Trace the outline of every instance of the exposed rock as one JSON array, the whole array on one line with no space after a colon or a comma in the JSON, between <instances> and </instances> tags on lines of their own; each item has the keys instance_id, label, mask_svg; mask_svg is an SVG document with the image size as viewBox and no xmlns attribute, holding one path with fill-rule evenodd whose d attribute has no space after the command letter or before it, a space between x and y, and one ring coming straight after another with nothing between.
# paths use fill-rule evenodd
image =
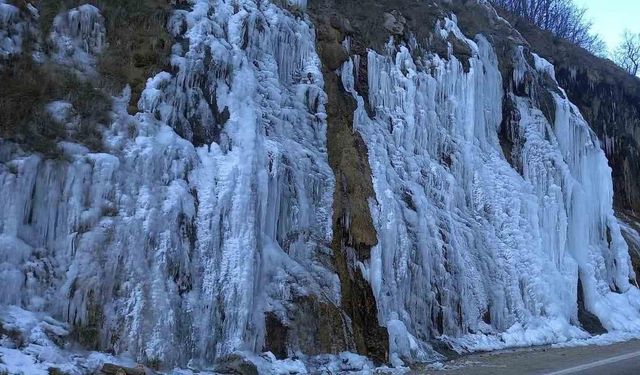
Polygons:
<instances>
[{"instance_id":1,"label":"exposed rock","mask_svg":"<svg viewBox=\"0 0 640 375\"><path fill-rule=\"evenodd\" d=\"M371 247L377 243L376 234L369 211L368 200L374 198L370 168L368 164L366 147L359 134L352 131L353 117L356 105L352 97L345 92L339 78L334 72L347 60L348 56L341 44L347 36L351 36L351 53L366 55L366 46L363 42L359 29L352 26L351 20L329 2L313 2L311 12L317 30L317 46L323 65L323 71L328 102L326 106L328 119L327 138L329 162L336 176L336 186L334 196L333 250L334 264L341 283L341 307L347 315L347 320L335 308L310 301L310 311L324 310L323 316L328 313L328 318L321 322L319 333L324 329L329 331L319 337L320 346L335 352L336 344L344 345L381 363L388 360L388 336L386 330L378 323L376 302L370 286L354 263L356 259L361 260L369 259ZM366 58L363 58L359 89L366 93L367 82L366 71ZM351 342L335 342L334 336L347 328L352 334ZM313 338L317 333L310 332ZM314 347L307 344L302 347ZM311 331L318 329L312 326Z\"/></svg>"},{"instance_id":2,"label":"exposed rock","mask_svg":"<svg viewBox=\"0 0 640 375\"><path fill-rule=\"evenodd\" d=\"M306 354L315 355L326 353L330 353L337 354L341 352L355 349L350 341L348 333L349 329L348 319L340 309L339 307L329 303L323 302L314 296L306 296L297 298L293 301L297 308L294 315L290 318L291 344L299 348Z\"/></svg>"},{"instance_id":3,"label":"exposed rock","mask_svg":"<svg viewBox=\"0 0 640 375\"><path fill-rule=\"evenodd\" d=\"M386 12L384 14L384 21L383 25L386 30L392 35L397 36L402 36L405 31L406 19L396 9L390 13Z\"/></svg>"},{"instance_id":4,"label":"exposed rock","mask_svg":"<svg viewBox=\"0 0 640 375\"><path fill-rule=\"evenodd\" d=\"M339 30L342 34L347 35L351 35L355 32L349 20L343 16L336 14L332 14L329 18L330 25L337 30Z\"/></svg>"},{"instance_id":5,"label":"exposed rock","mask_svg":"<svg viewBox=\"0 0 640 375\"><path fill-rule=\"evenodd\" d=\"M222 374L245 375L259 375L258 366L245 357L239 354L231 354L219 360L217 365L215 369L216 373Z\"/></svg>"},{"instance_id":6,"label":"exposed rock","mask_svg":"<svg viewBox=\"0 0 640 375\"><path fill-rule=\"evenodd\" d=\"M346 52L340 44L336 42L325 42L319 44L318 50L323 61L326 65L328 69L333 70L337 69L347 60L348 56Z\"/></svg>"},{"instance_id":7,"label":"exposed rock","mask_svg":"<svg viewBox=\"0 0 640 375\"><path fill-rule=\"evenodd\" d=\"M100 370L99 374L104 375L148 375L144 367L140 365L134 368L127 367L109 363L105 363Z\"/></svg>"},{"instance_id":8,"label":"exposed rock","mask_svg":"<svg viewBox=\"0 0 640 375\"><path fill-rule=\"evenodd\" d=\"M59 368L51 367L47 369L48 375L65 375L65 373L61 370Z\"/></svg>"},{"instance_id":9,"label":"exposed rock","mask_svg":"<svg viewBox=\"0 0 640 375\"><path fill-rule=\"evenodd\" d=\"M607 333L607 330L605 329L597 316L586 309L584 301L584 294L581 281L579 278L577 287L578 289L578 319L583 329L593 335L598 335L602 334Z\"/></svg>"},{"instance_id":10,"label":"exposed rock","mask_svg":"<svg viewBox=\"0 0 640 375\"><path fill-rule=\"evenodd\" d=\"M355 102L341 87L340 81L334 73L325 70L325 89L330 100L327 105L328 125L327 141L330 165L336 175L336 187L334 195L334 208L333 241L334 261L341 283L342 307L352 321L353 338L358 353L365 355L380 363L386 362L388 358L388 332L378 323L376 302L370 286L354 263L355 259L362 260L369 259L371 247L378 242L369 211L368 200L374 197L371 181L371 172L368 164L366 148L358 133L352 132L353 117Z\"/></svg>"},{"instance_id":11,"label":"exposed rock","mask_svg":"<svg viewBox=\"0 0 640 375\"><path fill-rule=\"evenodd\" d=\"M15 328L6 328L0 321L0 338L6 337L15 347L20 348L24 346L25 342L25 338L22 332Z\"/></svg>"}]
</instances>

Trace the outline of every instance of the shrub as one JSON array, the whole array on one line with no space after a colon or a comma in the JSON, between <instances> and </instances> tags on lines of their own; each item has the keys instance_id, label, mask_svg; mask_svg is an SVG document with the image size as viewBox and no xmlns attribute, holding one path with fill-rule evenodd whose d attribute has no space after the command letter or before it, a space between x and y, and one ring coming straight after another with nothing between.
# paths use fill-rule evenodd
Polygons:
<instances>
[{"instance_id":1,"label":"shrub","mask_svg":"<svg viewBox=\"0 0 640 375\"><path fill-rule=\"evenodd\" d=\"M55 65L41 64L34 62L29 55L24 54L9 61L4 69L0 70L0 105L0 137L15 141L26 146L28 150L42 153L45 157L54 158L60 156L56 142L65 139L73 140L85 145L96 152L102 148L102 142L100 126L108 122L111 105L111 99L88 81L81 79L73 73ZM74 133L66 133L62 124L55 123L44 107L54 100L64 100L70 102L79 115L80 121L78 130Z\"/></svg>"}]
</instances>

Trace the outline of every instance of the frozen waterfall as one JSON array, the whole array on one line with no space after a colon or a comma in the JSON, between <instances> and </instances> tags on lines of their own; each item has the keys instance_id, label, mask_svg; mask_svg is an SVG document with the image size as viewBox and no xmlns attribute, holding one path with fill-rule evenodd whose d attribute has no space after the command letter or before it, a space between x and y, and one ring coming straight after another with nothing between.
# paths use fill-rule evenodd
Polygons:
<instances>
[{"instance_id":1,"label":"frozen waterfall","mask_svg":"<svg viewBox=\"0 0 640 375\"><path fill-rule=\"evenodd\" d=\"M35 338L26 345L48 345L54 340L43 331L73 336L89 349L130 356L139 362L203 369L234 353L261 353L265 350L266 312L285 325L306 312L294 302L309 295L336 310L346 337L351 334L348 317L340 309L342 288L332 260L334 172L327 163L327 96L312 18L304 14L307 0L189 0L189 6L174 10L167 26L174 39L170 70L149 78L134 116L127 114L130 89L115 98L110 125L104 131L104 152L96 153L77 143L61 142L64 158L49 161L0 138L0 323L13 324L22 313ZM532 82L541 76L555 83L554 67L521 47L513 50L514 75L503 77L494 47L484 36L467 39L452 18L439 21L435 35L445 40L457 39L471 50L468 68L454 55L446 57L391 40L382 51L367 50L366 56L352 55L339 70L342 86L358 102L352 127L366 143L375 196L369 203L378 241L367 261L351 259L369 282L377 303L379 323L389 331L390 362L393 366L434 359L430 341L442 340L457 350L477 350L555 343L590 337L580 324L578 299L610 331L640 333L640 296L619 222L614 216L611 171L596 136L561 89L550 91L553 119L541 107ZM56 16L49 38L53 48L50 62L74 68L78 74L94 75L96 58L107 45L105 23L97 8L86 4ZM12 5L0 0L0 61L22 51L22 33L33 32ZM512 103L519 116L508 130L516 141L507 153L500 135L505 102ZM73 104L57 100L47 106L56 121L74 127ZM359 74L367 74L367 97L357 89ZM306 354L288 338L287 356ZM68 352L42 361L72 361ZM338 357L344 362L363 360L345 352ZM505 81L522 90L504 91ZM366 59L366 73L359 71L360 59ZM352 46L348 38L341 43L346 51Z\"/></svg>"},{"instance_id":2,"label":"frozen waterfall","mask_svg":"<svg viewBox=\"0 0 640 375\"><path fill-rule=\"evenodd\" d=\"M484 349L552 343L588 336L579 327L577 316L577 290L579 274L584 290L587 308L596 314L608 330L638 331L640 327L640 292L628 281L634 277L626 247L612 209L611 170L594 134L571 103L561 94L555 94L555 121L550 124L532 99L504 92L497 59L489 42L480 35L474 41L464 38L453 20L446 20L438 31L445 37L450 33L463 40L473 51L468 74L454 55L448 61L429 53L419 57L420 69L408 48L391 44L387 56L370 51L368 55L369 103L376 116L371 120L366 113L364 99L355 91L353 61L346 62L342 69L343 83L359 102L354 128L361 133L368 147L377 201L370 206L379 238L369 264L363 264L379 304L379 319L389 327L392 351L403 359L420 359L425 353L420 343L435 337L443 337L461 348ZM501 123L503 95L512 95L521 117L514 130L522 143L516 147L522 170L511 165L504 154L497 134ZM515 80L527 74L553 74L553 67L537 55L535 67L528 66L521 48L515 52Z\"/></svg>"},{"instance_id":3,"label":"frozen waterfall","mask_svg":"<svg viewBox=\"0 0 640 375\"><path fill-rule=\"evenodd\" d=\"M105 135L108 151L96 155L73 143L63 145L69 161L44 160L39 156L12 153L5 145L0 166L0 304L16 304L32 311L45 311L82 329L90 347L121 353L129 352L140 360L186 365L192 358L203 365L237 350L261 351L264 332L264 311L284 311L291 295L318 294L339 302L338 278L318 260L331 239L331 212L334 177L327 163L323 82L310 24L287 16L280 8L268 2L243 1L239 10L236 1L200 1L195 2L191 11L175 11L169 26L176 38L189 42L174 45L172 61L176 74L162 73L150 79L139 103L140 111L134 118L126 114L126 97L116 100L112 124ZM54 41L77 52L62 54L76 64L76 56L97 53L105 40L94 6L83 6L55 19ZM174 129L187 132L202 124L210 124L205 130L216 136L199 148L177 135ZM80 33L85 44L76 43L75 34Z\"/></svg>"}]
</instances>

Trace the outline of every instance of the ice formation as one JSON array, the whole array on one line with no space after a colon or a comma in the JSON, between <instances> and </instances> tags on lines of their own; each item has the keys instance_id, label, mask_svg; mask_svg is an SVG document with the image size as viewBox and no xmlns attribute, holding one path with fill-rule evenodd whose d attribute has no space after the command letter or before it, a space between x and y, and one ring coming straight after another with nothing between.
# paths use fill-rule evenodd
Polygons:
<instances>
[{"instance_id":1,"label":"ice formation","mask_svg":"<svg viewBox=\"0 0 640 375\"><path fill-rule=\"evenodd\" d=\"M36 155L13 155L6 147L0 169L0 266L1 304L19 305L31 311L45 311L76 326L101 327L93 345L119 353L128 352L141 361L161 358L165 364L211 364L214 359L238 350L261 351L265 310L283 312L291 295L321 294L330 300L340 301L336 275L328 272L319 260L331 238L331 212L334 177L327 163L323 82L310 24L286 15L272 3L245 1L238 10L234 1L195 1L191 11L176 11L170 23L171 30L190 43L175 45L172 63L177 74L162 73L150 79L139 104L141 111L134 117L126 115L125 97L117 101L111 126L105 135L107 152L95 154L77 145L63 144L71 162L44 160ZM94 52L102 45L95 8L87 6L56 18L57 31L66 30L74 51ZM221 129L216 141L197 148L173 130L194 127L202 122ZM224 123L206 122L215 118L214 104L229 116ZM88 40L92 43L79 45L74 40ZM295 43L295 53L286 48Z\"/></svg>"},{"instance_id":2,"label":"ice formation","mask_svg":"<svg viewBox=\"0 0 640 375\"><path fill-rule=\"evenodd\" d=\"M86 4L57 15L54 19L51 33L49 37L55 51L54 58L58 63L73 66L79 70L87 72L91 69L95 62L95 56L103 50L106 44L106 29L104 25L104 20L98 9L92 5Z\"/></svg>"},{"instance_id":3,"label":"ice formation","mask_svg":"<svg viewBox=\"0 0 640 375\"><path fill-rule=\"evenodd\" d=\"M407 47L387 46L393 51L386 56L370 51L368 55L369 104L376 114L371 120L365 111L364 100L355 90L353 61L346 62L342 69L343 83L359 102L354 125L367 144L377 202L370 206L380 240L366 269L379 305L380 321L408 332L410 340L394 353L408 359L423 357L420 345L409 344L443 336L459 349L492 349L511 346L536 345L586 337L577 319L578 276L583 284L587 309L595 313L609 331L638 331L640 327L640 293L628 280L634 279L621 229L613 214L611 172L597 139L576 109L561 93L554 93L555 121L549 123L532 98L512 96L521 117L513 130L520 141L514 152L522 170L511 165L505 156L498 137L502 117L503 85L498 64L492 45L481 35L474 41L465 38L452 20L446 20L439 31L445 38L450 32L466 42L473 52L468 73L454 55L448 61L430 53L420 57L420 70ZM513 80L520 86L526 74L547 74L554 80L552 65L535 55L535 66L529 66L520 47L513 56L516 63Z\"/></svg>"},{"instance_id":4,"label":"ice formation","mask_svg":"<svg viewBox=\"0 0 640 375\"><path fill-rule=\"evenodd\" d=\"M0 0L0 59L5 59L11 56L18 54L22 51L22 45L28 26L26 22L20 17L20 13L18 8L5 2L5 0Z\"/></svg>"},{"instance_id":5,"label":"ice formation","mask_svg":"<svg viewBox=\"0 0 640 375\"><path fill-rule=\"evenodd\" d=\"M162 359L162 365L203 368L232 353L260 353L265 339L264 312L271 312L286 322L293 297L312 295L336 306L341 303L340 283L330 264L334 176L328 164L324 83L310 19L294 15L266 0L192 0L190 10L175 10L167 27L178 42L172 48L171 70L149 78L134 117L127 114L128 91L116 99L103 153L92 153L78 144L62 143L67 160L45 160L0 142L0 319L11 326L23 316L28 325L19 329L36 345L47 328L63 338L73 329L83 329L86 345L148 362ZM640 291L628 281L634 278L621 228L613 214L611 172L596 137L562 91L553 92L554 119L548 120L534 97L502 91L504 79L525 87L532 75L553 77L553 67L537 55L529 62L522 48L513 51L514 77L502 77L492 45L482 36L467 40L452 18L439 23L438 35L457 38L472 50L468 72L455 55L445 59L427 51L418 56L406 46L389 43L385 52L367 51L368 97L364 98L356 91L357 55L340 69L343 86L358 102L353 126L367 146L376 198L369 203L378 239L369 261L359 264L374 291L381 323L389 332L392 365L433 359L429 341L439 337L462 351L560 342L589 337L578 321L578 278L584 291L584 304L609 331L640 332ZM106 44L104 23L96 7L85 5L56 16L50 39L55 42L54 60L85 72ZM20 51L19 19L13 7L0 0L0 53L7 56ZM505 95L514 103L521 119L509 131L519 140L507 156L499 140ZM323 360L334 371L371 369L373 365L363 357L344 353ZM277 361L268 354L253 359L266 367L307 371L319 357L304 365L298 360ZM43 372L32 355L3 344L0 353ZM74 121L69 102L51 102L47 108L58 122ZM61 351L41 360L53 364L71 360ZM288 0L288 5L304 9L307 1Z\"/></svg>"}]
</instances>

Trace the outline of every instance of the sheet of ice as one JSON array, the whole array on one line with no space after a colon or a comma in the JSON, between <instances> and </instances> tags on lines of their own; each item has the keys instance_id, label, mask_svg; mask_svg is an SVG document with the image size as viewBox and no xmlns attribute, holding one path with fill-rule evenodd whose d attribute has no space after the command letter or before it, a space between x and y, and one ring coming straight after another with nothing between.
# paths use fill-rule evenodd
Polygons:
<instances>
[{"instance_id":1,"label":"sheet of ice","mask_svg":"<svg viewBox=\"0 0 640 375\"><path fill-rule=\"evenodd\" d=\"M264 339L264 311L272 311L286 321L293 306L291 299L312 294L327 302L340 300L339 281L324 262L331 239L331 212L334 178L327 162L324 84L309 21L295 17L268 1L194 0L192 10L176 10L168 24L178 40L171 58L174 74L163 72L149 79L136 116L126 114L127 91L116 102L112 124L105 133L105 153L96 153L65 143L66 161L44 160L36 155L2 153L0 172L0 304L16 304L29 311L45 312L73 326L97 330L96 345L102 350L131 355L138 363L162 359L162 366L207 366L223 355L238 351L261 352ZM102 17L88 4L55 17L53 36L60 63L81 66L104 46ZM210 141L196 148L185 132L205 130ZM48 107L58 113L69 108L64 103L53 103Z\"/></svg>"},{"instance_id":2,"label":"sheet of ice","mask_svg":"<svg viewBox=\"0 0 640 375\"><path fill-rule=\"evenodd\" d=\"M390 331L392 357L408 362L425 355L424 351L406 350L419 344L397 345L394 332L406 328L407 336L423 343L439 336L459 350L485 350L562 342L589 337L577 321L577 287L579 274L585 290L585 304L610 331L640 332L640 296L637 288L629 283L631 272L628 253L612 208L611 172L596 139L574 106L558 94L554 94L556 119L551 125L532 99L504 92L496 56L490 43L480 35L473 41L464 38L453 20L446 20L438 32L444 38L451 34L468 44L473 53L468 74L454 55L447 60L430 54L419 56L422 68L417 68L413 54L404 46L388 45L389 55L368 52L368 101L376 116L368 117L363 100L354 89L354 64L349 60L341 70L344 87L359 101L353 124L367 145L376 197L370 208L380 240L366 269L378 303L379 315ZM514 146L513 165L506 159L498 138L504 94L512 96L521 117L514 130L520 143ZM553 66L536 56L535 67L528 66L521 49L514 51L516 64L513 78L519 85L527 75L546 74L553 80Z\"/></svg>"}]
</instances>

